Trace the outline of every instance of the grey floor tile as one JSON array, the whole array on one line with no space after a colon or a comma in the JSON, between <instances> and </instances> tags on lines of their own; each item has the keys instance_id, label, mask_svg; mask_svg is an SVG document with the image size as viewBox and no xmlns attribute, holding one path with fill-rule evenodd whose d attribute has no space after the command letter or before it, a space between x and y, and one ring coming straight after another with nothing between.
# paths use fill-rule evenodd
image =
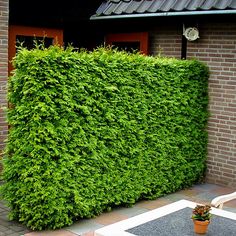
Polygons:
<instances>
[{"instance_id":1,"label":"grey floor tile","mask_svg":"<svg viewBox=\"0 0 236 236\"><path fill-rule=\"evenodd\" d=\"M229 211L235 213L236 213L236 205L235 208L229 207L223 207L223 210Z\"/></svg>"},{"instance_id":2,"label":"grey floor tile","mask_svg":"<svg viewBox=\"0 0 236 236\"><path fill-rule=\"evenodd\" d=\"M5 226L1 225L0 226L0 232L6 232L9 228Z\"/></svg>"},{"instance_id":3,"label":"grey floor tile","mask_svg":"<svg viewBox=\"0 0 236 236\"><path fill-rule=\"evenodd\" d=\"M194 189L202 191L209 191L214 190L217 186L217 185L206 183L204 184L197 184L192 187L192 189Z\"/></svg>"},{"instance_id":4,"label":"grey floor tile","mask_svg":"<svg viewBox=\"0 0 236 236\"><path fill-rule=\"evenodd\" d=\"M23 230L22 227L23 226L17 225L13 225L13 224L10 226L8 227L15 232L19 232Z\"/></svg>"},{"instance_id":5,"label":"grey floor tile","mask_svg":"<svg viewBox=\"0 0 236 236\"><path fill-rule=\"evenodd\" d=\"M200 200L211 202L214 198L219 196L220 195L210 192L202 192L204 193L197 194L195 197Z\"/></svg>"},{"instance_id":6,"label":"grey floor tile","mask_svg":"<svg viewBox=\"0 0 236 236\"><path fill-rule=\"evenodd\" d=\"M63 229L71 232L73 233L80 234L81 234L91 231L93 231L100 228L104 226L104 225L96 223L93 219L90 219L86 220L81 220L81 221L70 226Z\"/></svg>"},{"instance_id":7,"label":"grey floor tile","mask_svg":"<svg viewBox=\"0 0 236 236\"><path fill-rule=\"evenodd\" d=\"M114 212L116 212L120 214L127 215L125 216L131 217L144 213L148 211L148 209L137 207L133 206L135 207L127 208L119 208L114 210Z\"/></svg>"},{"instance_id":8,"label":"grey floor tile","mask_svg":"<svg viewBox=\"0 0 236 236\"><path fill-rule=\"evenodd\" d=\"M167 195L166 196L162 198L169 200L173 202L178 201L184 199L185 199L185 195L176 193Z\"/></svg>"},{"instance_id":9,"label":"grey floor tile","mask_svg":"<svg viewBox=\"0 0 236 236\"><path fill-rule=\"evenodd\" d=\"M209 202L216 197L219 196L214 190L220 187L218 185L210 184L199 184L193 186L190 190L196 190L196 195L190 196L186 194L180 193L175 193L167 195L158 199L163 200L168 200L166 204L169 202L174 202L179 200L186 199L194 201L201 203L202 202ZM0 236L18 236L23 235L28 232L27 228L13 221L9 221L7 217L8 211L6 207L0 202ZM93 219L83 220L77 222L71 226L65 228L63 229L67 231L75 234L80 235L87 232L93 231L104 226L103 224L99 224ZM130 208L117 208L113 211L126 217L130 217L141 214L149 210L141 206L135 205ZM224 210L230 211L236 213L236 206L230 205L230 207L224 206Z\"/></svg>"}]
</instances>

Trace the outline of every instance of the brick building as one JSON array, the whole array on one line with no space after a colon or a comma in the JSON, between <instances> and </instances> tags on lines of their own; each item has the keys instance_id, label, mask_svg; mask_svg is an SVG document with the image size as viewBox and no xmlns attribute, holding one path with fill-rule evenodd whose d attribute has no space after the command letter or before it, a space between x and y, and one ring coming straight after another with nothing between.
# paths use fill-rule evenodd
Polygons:
<instances>
[{"instance_id":1,"label":"brick building","mask_svg":"<svg viewBox=\"0 0 236 236\"><path fill-rule=\"evenodd\" d=\"M210 67L209 90L209 108L210 116L208 124L208 145L207 180L213 183L232 186L236 187L236 17L233 21L229 20L226 22L217 22L214 20L206 22L204 18L199 23L200 38L192 42L187 42L186 58L196 58L206 63ZM181 28L176 26L170 25L169 29L155 30L150 32L152 41L150 49L151 53L157 54L160 47L163 54L173 57L180 57L181 53Z\"/></svg>"},{"instance_id":2,"label":"brick building","mask_svg":"<svg viewBox=\"0 0 236 236\"><path fill-rule=\"evenodd\" d=\"M5 140L7 136L7 132L8 128L5 117L4 108L7 107L7 101L6 96L7 88L8 66L8 15L9 11L8 2L7 0L0 0L0 151L2 156L2 152L4 145L4 140Z\"/></svg>"},{"instance_id":3,"label":"brick building","mask_svg":"<svg viewBox=\"0 0 236 236\"><path fill-rule=\"evenodd\" d=\"M16 52L16 41L26 42L25 46L31 47L34 39L45 37L45 41L48 45L58 42L61 44L73 43L74 47L81 47L92 48L99 43L94 39L99 38L93 35L97 32L93 30L94 24L90 22L89 18L101 1L99 0L78 1L72 0L68 0L66 4L58 4L58 0L41 0L36 8L34 1L28 0L15 1L13 0L0 0L0 161L2 157L5 144L4 143L7 137L8 127L6 120L6 115L5 108L7 108L7 101L6 97L7 93L7 86L8 76L12 69L11 60L14 56Z\"/></svg>"},{"instance_id":4,"label":"brick building","mask_svg":"<svg viewBox=\"0 0 236 236\"><path fill-rule=\"evenodd\" d=\"M208 182L236 187L236 1L225 0L211 1L212 0L198 1L194 0L186 1L163 0L155 1L153 0L145 1L112 0L103 2L91 19L102 22L104 26L110 24L105 33L107 43L128 48L132 47L152 55L156 55L160 54L166 56L180 58L196 58L206 63L210 68L209 91L210 96L209 107L210 116L208 124L208 132L209 136L207 169L206 178ZM198 29L200 38L193 41L187 41L183 35L183 31L190 27ZM146 36L148 40L142 38L137 36L137 31Z\"/></svg>"},{"instance_id":5,"label":"brick building","mask_svg":"<svg viewBox=\"0 0 236 236\"><path fill-rule=\"evenodd\" d=\"M143 1L119 0L104 1L100 0L82 1L68 0L65 5L57 4L56 0L47 1L42 0L36 8L30 0L15 1L11 0L0 0L0 99L1 103L0 112L0 151L2 152L7 134L7 126L3 109L7 104L6 98L8 70L8 62L15 53L15 43L17 35L28 37L36 36L41 37L46 35L50 38L60 37L65 44L73 42L74 46L92 48L103 43L105 37L106 42L120 47L135 48L152 55L162 55L179 58L196 58L207 63L210 69L209 90L210 99L209 108L210 116L208 126L209 137L207 181L214 183L236 187L236 0L201 1L193 0L185 1L163 0L147 0ZM187 41L183 34L183 30L190 27L198 28L200 38L193 41ZM96 10L101 3L95 15L88 19Z\"/></svg>"}]
</instances>

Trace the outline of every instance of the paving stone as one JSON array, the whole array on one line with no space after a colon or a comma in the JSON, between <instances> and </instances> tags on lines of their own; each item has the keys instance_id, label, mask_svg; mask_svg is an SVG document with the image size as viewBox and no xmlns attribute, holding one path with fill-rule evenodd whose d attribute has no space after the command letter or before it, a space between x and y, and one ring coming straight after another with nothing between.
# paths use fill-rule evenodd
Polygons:
<instances>
[{"instance_id":1,"label":"paving stone","mask_svg":"<svg viewBox=\"0 0 236 236\"><path fill-rule=\"evenodd\" d=\"M224 206L231 207L236 207L236 199L234 200L232 200L224 204Z\"/></svg>"},{"instance_id":2,"label":"paving stone","mask_svg":"<svg viewBox=\"0 0 236 236\"><path fill-rule=\"evenodd\" d=\"M6 232L8 229L8 227L1 225L0 226L0 232Z\"/></svg>"},{"instance_id":3,"label":"paving stone","mask_svg":"<svg viewBox=\"0 0 236 236\"><path fill-rule=\"evenodd\" d=\"M5 218L7 221L8 217L9 211L4 210L4 211L1 212L0 215L1 218Z\"/></svg>"},{"instance_id":4,"label":"paving stone","mask_svg":"<svg viewBox=\"0 0 236 236\"><path fill-rule=\"evenodd\" d=\"M0 217L5 217L7 220L9 212L10 211L3 210L5 211L0 212Z\"/></svg>"},{"instance_id":5,"label":"paving stone","mask_svg":"<svg viewBox=\"0 0 236 236\"><path fill-rule=\"evenodd\" d=\"M9 229L5 232L3 232L7 235L11 235L17 232L14 231L10 229ZM18 234L19 235L24 235L24 234L29 232L30 231L23 230L16 233Z\"/></svg>"},{"instance_id":6,"label":"paving stone","mask_svg":"<svg viewBox=\"0 0 236 236\"><path fill-rule=\"evenodd\" d=\"M80 235L85 236L94 236L94 231L99 228L103 227L105 225L113 223L133 216L171 203L178 200L185 199L198 203L205 204L210 204L213 198L222 195L230 193L235 191L235 189L220 186L211 184L198 184L191 188L179 191L176 193L167 195L167 196L159 198L155 200L145 201L141 201L137 203L134 207L130 208L118 208L108 213L104 213L96 218L87 220L83 220L61 230L50 231L32 232L24 226L14 221L10 221L8 218L9 209L4 201L0 201L0 236L19 236L23 235L28 236L76 236ZM229 211L236 213L236 199L225 204L223 209Z\"/></svg>"},{"instance_id":7,"label":"paving stone","mask_svg":"<svg viewBox=\"0 0 236 236\"><path fill-rule=\"evenodd\" d=\"M0 218L0 224L4 226L9 227L13 224L15 224L8 221L2 220Z\"/></svg>"},{"instance_id":8,"label":"paving stone","mask_svg":"<svg viewBox=\"0 0 236 236\"><path fill-rule=\"evenodd\" d=\"M12 224L12 225L9 226L10 229L16 232L18 232L22 231L22 226Z\"/></svg>"},{"instance_id":9,"label":"paving stone","mask_svg":"<svg viewBox=\"0 0 236 236\"><path fill-rule=\"evenodd\" d=\"M84 234L81 235L84 236L98 236L94 234L96 233L92 231Z\"/></svg>"},{"instance_id":10,"label":"paving stone","mask_svg":"<svg viewBox=\"0 0 236 236\"><path fill-rule=\"evenodd\" d=\"M159 199L146 201L141 201L134 205L136 206L144 208L150 210L155 209L162 206L172 203L173 202L167 199L161 198L157 198Z\"/></svg>"},{"instance_id":11,"label":"paving stone","mask_svg":"<svg viewBox=\"0 0 236 236\"><path fill-rule=\"evenodd\" d=\"M201 191L210 191L215 189L216 187L216 185L214 184L204 183L202 184L198 184L194 185L191 189L193 189Z\"/></svg>"},{"instance_id":12,"label":"paving stone","mask_svg":"<svg viewBox=\"0 0 236 236\"><path fill-rule=\"evenodd\" d=\"M8 229L5 233L9 235L15 233L15 232L10 229Z\"/></svg>"},{"instance_id":13,"label":"paving stone","mask_svg":"<svg viewBox=\"0 0 236 236\"><path fill-rule=\"evenodd\" d=\"M24 235L26 236L76 236L78 235L65 230L56 230L54 231L49 231L33 232L30 233Z\"/></svg>"},{"instance_id":14,"label":"paving stone","mask_svg":"<svg viewBox=\"0 0 236 236\"><path fill-rule=\"evenodd\" d=\"M96 222L103 225L107 225L123 220L127 219L128 217L124 215L120 214L117 213L112 211L113 212L104 213L97 217L95 219Z\"/></svg>"},{"instance_id":15,"label":"paving stone","mask_svg":"<svg viewBox=\"0 0 236 236\"><path fill-rule=\"evenodd\" d=\"M233 209L233 207L225 207L224 205L223 210L229 211L235 213L236 213L236 207L235 209L236 205Z\"/></svg>"},{"instance_id":16,"label":"paving stone","mask_svg":"<svg viewBox=\"0 0 236 236\"><path fill-rule=\"evenodd\" d=\"M6 210L0 207L0 214L4 212L6 212Z\"/></svg>"},{"instance_id":17,"label":"paving stone","mask_svg":"<svg viewBox=\"0 0 236 236\"><path fill-rule=\"evenodd\" d=\"M186 197L186 201L187 200L197 203L195 204L201 204L210 205L211 201L206 200L199 198L198 198L195 196L196 197L192 197L188 199L188 197Z\"/></svg>"},{"instance_id":18,"label":"paving stone","mask_svg":"<svg viewBox=\"0 0 236 236\"><path fill-rule=\"evenodd\" d=\"M18 233L13 233L8 236L21 236L24 232L20 233L21 232L16 232ZM9 235L5 235L7 236Z\"/></svg>"},{"instance_id":19,"label":"paving stone","mask_svg":"<svg viewBox=\"0 0 236 236\"><path fill-rule=\"evenodd\" d=\"M130 217L131 217L144 213L148 211L148 209L143 208L135 206L128 208L118 208L114 210L114 212Z\"/></svg>"},{"instance_id":20,"label":"paving stone","mask_svg":"<svg viewBox=\"0 0 236 236\"><path fill-rule=\"evenodd\" d=\"M8 236L21 236L23 234L17 233L13 233Z\"/></svg>"},{"instance_id":21,"label":"paving stone","mask_svg":"<svg viewBox=\"0 0 236 236\"><path fill-rule=\"evenodd\" d=\"M173 193L175 194L170 194L164 197L164 199L170 200L171 202L175 202L181 200L185 198L185 195L177 193Z\"/></svg>"},{"instance_id":22,"label":"paving stone","mask_svg":"<svg viewBox=\"0 0 236 236\"><path fill-rule=\"evenodd\" d=\"M14 221L11 221L7 218L8 212L6 212L0 215L0 232L1 232L0 236L12 236L16 235L19 236L24 234L25 233L29 232L29 230L27 228L20 224Z\"/></svg>"},{"instance_id":23,"label":"paving stone","mask_svg":"<svg viewBox=\"0 0 236 236\"><path fill-rule=\"evenodd\" d=\"M95 231L95 230L100 228L104 226L104 224L101 224L97 222L96 223L94 219L88 219L86 220L82 220L70 226L65 228L67 230L73 233L80 235L91 231Z\"/></svg>"},{"instance_id":24,"label":"paving stone","mask_svg":"<svg viewBox=\"0 0 236 236\"><path fill-rule=\"evenodd\" d=\"M229 194L236 191L236 189L231 188L227 187L218 186L216 185L215 189L214 189L210 192L216 193L218 195L222 195Z\"/></svg>"},{"instance_id":25,"label":"paving stone","mask_svg":"<svg viewBox=\"0 0 236 236\"><path fill-rule=\"evenodd\" d=\"M219 196L220 195L212 192L204 192L202 193L201 193L195 196L197 199L200 199L211 202L213 199Z\"/></svg>"},{"instance_id":26,"label":"paving stone","mask_svg":"<svg viewBox=\"0 0 236 236\"><path fill-rule=\"evenodd\" d=\"M182 195L185 196L191 197L195 196L200 193L197 189L186 189L184 190L178 191L177 193Z\"/></svg>"}]
</instances>

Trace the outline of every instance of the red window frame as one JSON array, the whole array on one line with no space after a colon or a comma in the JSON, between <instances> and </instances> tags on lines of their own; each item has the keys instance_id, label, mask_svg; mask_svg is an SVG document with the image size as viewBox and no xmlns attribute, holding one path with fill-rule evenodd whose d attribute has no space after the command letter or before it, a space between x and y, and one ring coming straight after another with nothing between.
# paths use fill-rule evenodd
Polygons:
<instances>
[{"instance_id":1,"label":"red window frame","mask_svg":"<svg viewBox=\"0 0 236 236\"><path fill-rule=\"evenodd\" d=\"M8 67L9 74L13 67L11 61L15 55L16 53L16 39L17 35L29 36L42 37L46 37L53 38L53 44L63 45L63 30L59 29L43 28L34 27L22 26L14 25L10 25L9 28L9 45L8 56L9 60Z\"/></svg>"},{"instance_id":2,"label":"red window frame","mask_svg":"<svg viewBox=\"0 0 236 236\"><path fill-rule=\"evenodd\" d=\"M146 55L148 55L148 32L140 32L136 33L127 33L111 34L107 34L105 38L105 43L108 45L113 45L113 43L118 42L139 42L140 44L140 52Z\"/></svg>"}]
</instances>

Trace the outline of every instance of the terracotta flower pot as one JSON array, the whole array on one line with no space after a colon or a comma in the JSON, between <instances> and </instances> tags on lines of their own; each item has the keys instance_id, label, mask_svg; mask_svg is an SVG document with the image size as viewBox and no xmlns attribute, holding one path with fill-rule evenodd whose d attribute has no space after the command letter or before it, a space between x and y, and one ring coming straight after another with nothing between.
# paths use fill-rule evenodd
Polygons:
<instances>
[{"instance_id":1,"label":"terracotta flower pot","mask_svg":"<svg viewBox=\"0 0 236 236\"><path fill-rule=\"evenodd\" d=\"M208 227L208 226L210 222L211 221L203 221L193 220L194 224L194 232L198 234L206 234Z\"/></svg>"}]
</instances>

